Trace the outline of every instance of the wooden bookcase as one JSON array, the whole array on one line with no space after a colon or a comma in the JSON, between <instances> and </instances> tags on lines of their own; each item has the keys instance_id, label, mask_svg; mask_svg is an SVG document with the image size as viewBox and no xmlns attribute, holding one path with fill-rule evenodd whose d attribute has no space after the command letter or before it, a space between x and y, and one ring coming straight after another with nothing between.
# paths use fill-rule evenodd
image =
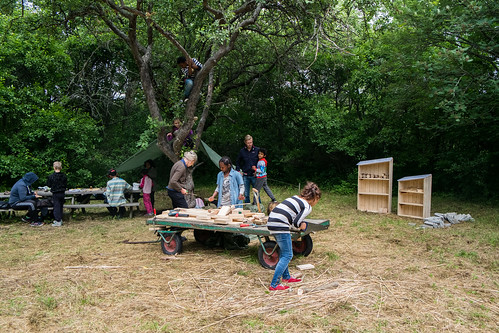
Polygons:
<instances>
[{"instance_id":1,"label":"wooden bookcase","mask_svg":"<svg viewBox=\"0 0 499 333\"><path fill-rule=\"evenodd\" d=\"M431 208L432 174L424 174L426 175L411 176L405 177L398 180L398 197L397 214L400 216L423 219L429 217Z\"/></svg>"},{"instance_id":2,"label":"wooden bookcase","mask_svg":"<svg viewBox=\"0 0 499 333\"><path fill-rule=\"evenodd\" d=\"M358 192L357 209L363 211L379 213L391 213L392 197L393 160L393 158L387 158L362 161L357 164L358 168Z\"/></svg>"}]
</instances>

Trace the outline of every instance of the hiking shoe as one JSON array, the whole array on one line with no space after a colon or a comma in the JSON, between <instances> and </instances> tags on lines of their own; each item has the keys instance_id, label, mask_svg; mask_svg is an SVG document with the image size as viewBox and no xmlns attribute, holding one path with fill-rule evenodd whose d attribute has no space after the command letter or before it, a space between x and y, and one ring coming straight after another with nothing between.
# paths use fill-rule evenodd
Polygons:
<instances>
[{"instance_id":1,"label":"hiking shoe","mask_svg":"<svg viewBox=\"0 0 499 333\"><path fill-rule=\"evenodd\" d=\"M51 226L56 227L61 227L62 225L62 221L60 221L54 220Z\"/></svg>"},{"instance_id":2,"label":"hiking shoe","mask_svg":"<svg viewBox=\"0 0 499 333\"><path fill-rule=\"evenodd\" d=\"M290 279L282 279L282 282L288 283L301 282L302 280L298 278L292 277L288 278Z\"/></svg>"},{"instance_id":3,"label":"hiking shoe","mask_svg":"<svg viewBox=\"0 0 499 333\"><path fill-rule=\"evenodd\" d=\"M45 224L42 222L32 222L30 225L30 226L35 227L43 226Z\"/></svg>"},{"instance_id":4,"label":"hiking shoe","mask_svg":"<svg viewBox=\"0 0 499 333\"><path fill-rule=\"evenodd\" d=\"M28 216L24 216L23 218L22 216L22 221L25 222L29 223L32 222L31 218Z\"/></svg>"},{"instance_id":5,"label":"hiking shoe","mask_svg":"<svg viewBox=\"0 0 499 333\"><path fill-rule=\"evenodd\" d=\"M270 286L269 289L271 291L281 290L285 290L290 288L289 286L285 286L281 284L280 284L275 287Z\"/></svg>"}]
</instances>

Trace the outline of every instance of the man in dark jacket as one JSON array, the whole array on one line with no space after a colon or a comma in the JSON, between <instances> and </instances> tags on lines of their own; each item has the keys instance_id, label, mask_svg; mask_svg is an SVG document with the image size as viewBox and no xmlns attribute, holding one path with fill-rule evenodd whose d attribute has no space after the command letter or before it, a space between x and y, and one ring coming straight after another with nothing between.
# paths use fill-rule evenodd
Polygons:
<instances>
[{"instance_id":1,"label":"man in dark jacket","mask_svg":"<svg viewBox=\"0 0 499 333\"><path fill-rule=\"evenodd\" d=\"M255 187L256 182L255 171L253 167L257 165L259 159L258 156L259 148L253 145L253 138L250 134L246 135L244 140L245 146L240 151L236 161L236 170L240 171L240 172L243 177L244 187L245 203L250 203L250 186ZM255 202L252 203L256 204Z\"/></svg>"},{"instance_id":2,"label":"man in dark jacket","mask_svg":"<svg viewBox=\"0 0 499 333\"><path fill-rule=\"evenodd\" d=\"M28 216L22 219L26 222L31 222L31 226L39 226L43 225L43 216L46 215L46 210L41 217L38 216L39 210L37 207L37 199L41 197L37 193L32 191L31 186L33 183L37 181L39 177L33 172L28 172L20 180L15 183L10 192L9 203L12 209L19 210L28 210Z\"/></svg>"}]
</instances>

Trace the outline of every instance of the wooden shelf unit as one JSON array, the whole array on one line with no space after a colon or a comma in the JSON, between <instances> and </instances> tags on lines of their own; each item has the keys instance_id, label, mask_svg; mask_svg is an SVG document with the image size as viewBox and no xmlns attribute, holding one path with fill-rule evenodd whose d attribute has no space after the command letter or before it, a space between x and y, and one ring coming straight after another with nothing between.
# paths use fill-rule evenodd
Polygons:
<instances>
[{"instance_id":1,"label":"wooden shelf unit","mask_svg":"<svg viewBox=\"0 0 499 333\"><path fill-rule=\"evenodd\" d=\"M426 174L424 175L410 176L402 178L398 180L398 197L397 214L400 216L422 219L430 217L431 206L432 176L431 174Z\"/></svg>"},{"instance_id":2,"label":"wooden shelf unit","mask_svg":"<svg viewBox=\"0 0 499 333\"><path fill-rule=\"evenodd\" d=\"M392 197L393 157L387 158L362 161L357 164L358 168L358 184L357 209L363 211L379 213L391 213Z\"/></svg>"}]
</instances>

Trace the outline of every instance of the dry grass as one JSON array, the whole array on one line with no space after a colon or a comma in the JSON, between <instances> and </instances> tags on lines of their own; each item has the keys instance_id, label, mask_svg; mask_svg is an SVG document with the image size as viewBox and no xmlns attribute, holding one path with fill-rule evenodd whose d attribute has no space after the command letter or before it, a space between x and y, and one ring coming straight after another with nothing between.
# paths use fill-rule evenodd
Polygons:
<instances>
[{"instance_id":1,"label":"dry grass","mask_svg":"<svg viewBox=\"0 0 499 333\"><path fill-rule=\"evenodd\" d=\"M304 281L287 292L267 292L273 272L259 266L255 240L247 250L229 251L205 248L195 242L191 230L183 233L188 238L182 254L171 258L163 255L158 244L123 244L123 240L156 240L142 217L111 221L104 212L77 216L61 228L46 226L34 229L16 220L4 221L0 226L0 326L2 332L321 332L497 332L499 312L498 246L499 233L497 208L475 206L435 199L433 211L443 211L451 206L460 213L471 213L477 222L456 225L448 229L418 230L407 224L416 221L391 215L368 214L355 211L355 196L338 196L327 193L310 217L331 219L331 229L313 235L314 250L310 256L293 258L291 267L292 273L296 264L312 263L317 268L304 272ZM298 287L316 289L337 281L340 286L297 295ZM272 189L279 198L291 194L286 189Z\"/></svg>"}]
</instances>

